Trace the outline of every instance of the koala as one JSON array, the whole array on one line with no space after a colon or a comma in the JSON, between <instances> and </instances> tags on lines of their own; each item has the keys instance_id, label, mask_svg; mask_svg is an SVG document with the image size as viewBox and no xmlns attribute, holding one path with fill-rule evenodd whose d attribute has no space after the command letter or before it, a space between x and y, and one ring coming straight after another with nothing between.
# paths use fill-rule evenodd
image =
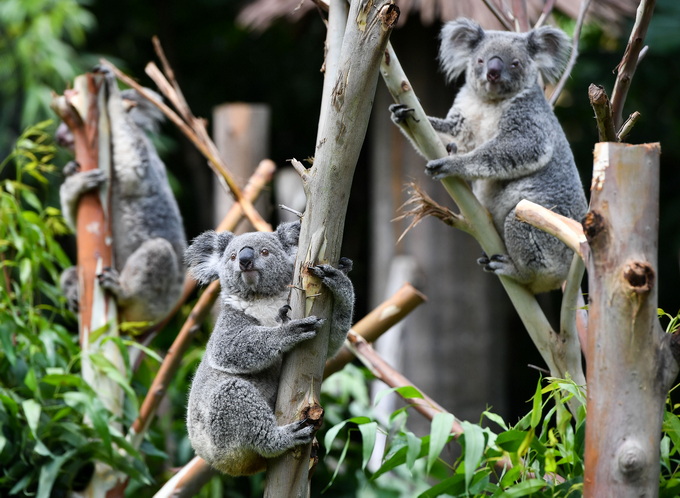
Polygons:
<instances>
[{"instance_id":1,"label":"koala","mask_svg":"<svg viewBox=\"0 0 680 498\"><path fill-rule=\"evenodd\" d=\"M202 285L219 278L221 284L220 311L204 354L191 385L187 411L187 424L189 439L196 453L217 470L232 475L250 475L265 469L267 459L281 454L295 446L310 443L316 428L306 419L281 426L277 425L274 410L283 355L298 344L315 336L323 321L315 316L298 319L288 319L288 302L300 229L300 221L281 223L273 233L257 232L238 235L228 232L208 231L196 238L187 249L185 258L190 272ZM308 268L331 293L334 300L327 355L333 355L342 344L351 325L354 297L353 286L346 274L351 268L351 260L342 258L338 269L324 264Z\"/></svg>"},{"instance_id":2,"label":"koala","mask_svg":"<svg viewBox=\"0 0 680 498\"><path fill-rule=\"evenodd\" d=\"M427 117L436 131L447 137L449 156L427 162L426 173L437 181L452 175L471 181L474 193L491 214L495 226L504 240L508 254L484 256L477 261L487 271L510 277L528 287L531 292L538 293L558 288L566 278L573 253L556 238L516 219L515 206L521 199L527 199L565 216L579 220L586 214L587 206L585 195L569 144L559 123L544 95L540 81L555 82L567 63L571 45L566 33L552 27L543 27L524 33L485 31L476 23L466 18L447 23L442 29L439 61L450 82L465 73L465 81L445 119ZM392 119L396 124L409 118L412 110L402 105L391 105Z\"/></svg>"},{"instance_id":3,"label":"koala","mask_svg":"<svg viewBox=\"0 0 680 498\"><path fill-rule=\"evenodd\" d=\"M112 144L112 176L99 169L81 172L73 161L64 168L65 180L60 189L60 198L62 211L68 225L75 231L77 206L81 196L85 193L102 187L107 181L111 181L111 220L114 239L113 246L114 268L105 268L98 277L101 285L115 296L123 321L154 322L166 316L181 295L185 273L183 261L186 239L179 209L168 182L164 165L145 131L156 131L162 115L156 107L133 90L119 91L113 72L106 68L98 67L97 71L103 72L108 95L107 108L110 121ZM61 279L62 288L72 308L78 305L77 269L73 267L65 271ZM57 141L67 147L72 146L72 136L64 124L56 132Z\"/></svg>"}]
</instances>

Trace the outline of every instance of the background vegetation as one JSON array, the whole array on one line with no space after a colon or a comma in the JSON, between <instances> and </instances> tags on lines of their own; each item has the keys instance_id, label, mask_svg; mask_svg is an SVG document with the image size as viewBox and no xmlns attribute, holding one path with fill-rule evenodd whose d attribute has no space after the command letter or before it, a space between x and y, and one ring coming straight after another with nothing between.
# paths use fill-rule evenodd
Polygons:
<instances>
[{"instance_id":1,"label":"background vegetation","mask_svg":"<svg viewBox=\"0 0 680 498\"><path fill-rule=\"evenodd\" d=\"M154 58L150 37L158 34L196 115L210 117L212 106L227 101L267 102L272 108L271 157L279 164L290 158L312 156L321 91L324 26L314 14L293 25L281 21L263 33L251 33L233 23L243 1L218 0L140 2L125 0L113 4L99 0L5 0L0 3L0 158L7 158L0 168L0 260L3 288L0 304L0 494L37 493L44 495L86 482L93 459L108 462L132 475L128 493L148 492L147 482L162 483L173 468L192 458L183 423L186 388L201 353L197 348L189 354L142 451L147 457L134 459L135 466L112 450L112 444L126 445L120 436L109 431L109 415L100 405L94 392L79 380L79 357L74 322L57 290L58 274L72 255L61 219L55 210L64 154L51 145L50 135L56 124L48 107L51 90L61 93L74 76L89 69L101 55L119 63L130 73L142 79L144 64ZM680 158L680 103L675 83L680 77L680 64L674 56L680 47L680 5L673 0L659 0L647 41L651 48L635 78L626 109L642 111L642 118L628 140L635 142L661 141L663 154L659 272L660 306L674 315L677 309L680 202L680 171L675 166ZM395 478L370 481L362 470L367 461L364 438L381 427L371 416L372 404L365 389L365 372L352 368L325 388L326 429L353 417L366 417L341 426L326 465L320 468L314 481L322 489L332 478L336 463L344 459L353 464L340 467L329 496L354 496L358 487L381 496L409 483L415 493L431 489L425 477L426 466L439 478L447 474L443 463L429 459L429 442L410 433L404 426L405 411L397 412L390 427L392 464L400 463ZM470 473L471 464L459 466L462 473L449 483L473 494L490 486L494 456L500 447L515 454L535 453L527 467L540 473L556 471L570 480L563 492L578 491L580 423L568 438L551 439L551 427L560 425L558 406L542 404L552 391L546 383L520 386L509 414L487 416L499 438L483 432L480 458L489 463ZM585 179L590 176L594 123L585 93L591 82L610 85L626 39L609 35L595 25L585 29L579 61L557 110ZM161 145L184 216L189 238L210 227L209 200L205 193L211 180L202 160L169 124ZM662 458L667 496L677 495L677 417L667 416ZM229 496L257 496L261 491L261 476L254 479L215 479L206 493L229 489ZM128 364L128 377L119 381L130 391L142 396L154 373L159 359L150 353L134 376ZM369 176L358 167L348 219L363 220ZM368 251L367 222L359 221L346 239L347 255L360 262ZM360 263L353 277L359 291L358 317L367 310ZM154 342L154 350L164 350L178 328L172 326ZM138 408L133 401L126 408L124 423L133 420ZM527 337L528 358L521 363L539 362ZM83 423L83 413L93 420L93 426ZM394 32L395 43L409 43ZM197 339L206 341L206 330ZM449 460L458 458L455 448Z\"/></svg>"}]
</instances>

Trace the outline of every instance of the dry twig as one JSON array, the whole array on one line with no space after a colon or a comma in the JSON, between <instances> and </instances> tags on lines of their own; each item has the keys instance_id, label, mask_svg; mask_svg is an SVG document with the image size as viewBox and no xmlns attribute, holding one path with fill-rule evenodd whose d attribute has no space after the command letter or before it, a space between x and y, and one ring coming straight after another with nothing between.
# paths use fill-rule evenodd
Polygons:
<instances>
[{"instance_id":1,"label":"dry twig","mask_svg":"<svg viewBox=\"0 0 680 498\"><path fill-rule=\"evenodd\" d=\"M414 182L410 182L407 186L410 196L402 205L398 210L402 213L392 221L398 221L411 217L412 221L399 238L398 242L402 240L407 233L424 219L431 216L440 220L452 227L458 228L468 233L471 233L471 229L464 217L439 204L430 197L419 185Z\"/></svg>"}]
</instances>

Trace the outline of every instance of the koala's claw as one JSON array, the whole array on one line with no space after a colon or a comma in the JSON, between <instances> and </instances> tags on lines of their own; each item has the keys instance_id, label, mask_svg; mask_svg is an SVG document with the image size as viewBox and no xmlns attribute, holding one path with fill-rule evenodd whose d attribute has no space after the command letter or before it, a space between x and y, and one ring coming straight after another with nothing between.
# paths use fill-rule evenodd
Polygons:
<instances>
[{"instance_id":1,"label":"koala's claw","mask_svg":"<svg viewBox=\"0 0 680 498\"><path fill-rule=\"evenodd\" d=\"M294 440L302 444L307 443L311 441L317 429L314 422L307 418L306 418L296 422L294 422L291 427L293 435Z\"/></svg>"},{"instance_id":2,"label":"koala's claw","mask_svg":"<svg viewBox=\"0 0 680 498\"><path fill-rule=\"evenodd\" d=\"M281 307L278 311L278 313L276 317L276 321L279 323L285 324L289 322L291 320L288 314L292 308L287 304Z\"/></svg>"},{"instance_id":3,"label":"koala's claw","mask_svg":"<svg viewBox=\"0 0 680 498\"><path fill-rule=\"evenodd\" d=\"M347 274L352 270L353 266L353 261L350 259L345 257L341 257L338 264L338 269L344 273Z\"/></svg>"},{"instance_id":4,"label":"koala's claw","mask_svg":"<svg viewBox=\"0 0 680 498\"><path fill-rule=\"evenodd\" d=\"M449 176L451 176L451 167L448 156L444 158L437 159L428 162L426 166L426 174L433 178L435 180L440 180Z\"/></svg>"},{"instance_id":5,"label":"koala's claw","mask_svg":"<svg viewBox=\"0 0 680 498\"><path fill-rule=\"evenodd\" d=\"M446 145L446 149L449 155L453 155L453 154L457 153L458 148L456 143L454 142L450 142Z\"/></svg>"},{"instance_id":6,"label":"koala's claw","mask_svg":"<svg viewBox=\"0 0 680 498\"><path fill-rule=\"evenodd\" d=\"M396 123L400 123L413 115L414 109L409 107L404 104L393 104L389 106L389 110L392 114L392 120Z\"/></svg>"}]
</instances>

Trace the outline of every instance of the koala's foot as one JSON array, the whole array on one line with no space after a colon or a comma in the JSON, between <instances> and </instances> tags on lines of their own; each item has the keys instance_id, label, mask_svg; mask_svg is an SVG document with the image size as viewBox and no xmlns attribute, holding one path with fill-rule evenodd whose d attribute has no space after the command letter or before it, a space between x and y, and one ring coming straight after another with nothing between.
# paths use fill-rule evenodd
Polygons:
<instances>
[{"instance_id":1,"label":"koala's foot","mask_svg":"<svg viewBox=\"0 0 680 498\"><path fill-rule=\"evenodd\" d=\"M110 292L115 296L120 296L123 292L120 281L120 276L117 270L114 269L114 268L108 267L103 268L101 273L97 275L98 282L102 288Z\"/></svg>"},{"instance_id":2,"label":"koala's foot","mask_svg":"<svg viewBox=\"0 0 680 498\"><path fill-rule=\"evenodd\" d=\"M531 274L520 272L510 256L505 254L496 254L489 257L484 252L482 257L477 260L478 264L483 267L483 270L489 272L509 277L522 284L526 284L531 282L532 278Z\"/></svg>"},{"instance_id":3,"label":"koala's foot","mask_svg":"<svg viewBox=\"0 0 680 498\"><path fill-rule=\"evenodd\" d=\"M77 266L72 266L63 271L60 277L60 287L67 300L67 308L74 313L79 312L79 302L78 281Z\"/></svg>"},{"instance_id":4,"label":"koala's foot","mask_svg":"<svg viewBox=\"0 0 680 498\"><path fill-rule=\"evenodd\" d=\"M483 267L483 270L489 272L494 273L505 274L504 269L508 269L510 265L514 270L514 264L508 255L500 254L496 254L489 257L486 253L483 253L481 257L477 259L477 264Z\"/></svg>"},{"instance_id":5,"label":"koala's foot","mask_svg":"<svg viewBox=\"0 0 680 498\"><path fill-rule=\"evenodd\" d=\"M413 115L414 109L409 107L404 104L393 104L389 106L389 110L391 113L391 118L393 122L397 124L401 123Z\"/></svg>"}]
</instances>

